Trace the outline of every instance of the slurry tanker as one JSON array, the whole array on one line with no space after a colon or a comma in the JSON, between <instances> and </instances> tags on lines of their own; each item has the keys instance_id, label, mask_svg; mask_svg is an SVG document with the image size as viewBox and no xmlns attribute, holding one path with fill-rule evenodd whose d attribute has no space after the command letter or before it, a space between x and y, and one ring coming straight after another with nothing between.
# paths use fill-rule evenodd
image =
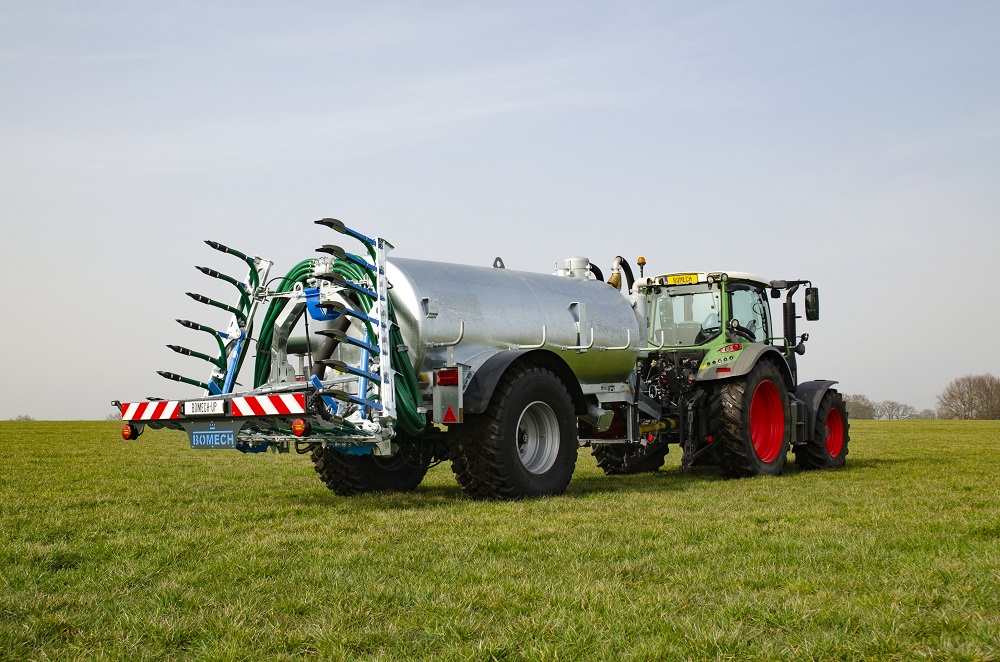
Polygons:
<instances>
[{"instance_id":1,"label":"slurry tanker","mask_svg":"<svg viewBox=\"0 0 1000 662\"><path fill-rule=\"evenodd\" d=\"M803 289L806 320L819 319L819 291L807 280L769 280L743 272L675 272L643 278L645 260L640 256L638 280L625 258L617 257L607 278L585 257L569 257L553 275L507 270L499 257L490 268L392 257L389 241L368 237L331 218L316 222L357 245L354 252L330 243L277 279L268 280L273 263L208 240L209 247L239 259L249 268L242 280L203 266L198 270L235 288L235 306L192 292L188 297L230 316L224 330L181 319L182 327L212 337L215 355L169 344L175 352L207 362L211 369L206 381L164 371L160 376L196 387L202 394L190 399L113 402L122 414L122 437L135 440L146 427L185 430L192 448L309 453L322 482L339 495L415 489L431 465L448 459L463 490L472 498L509 499L562 493L571 479L580 446L589 447L605 474L656 472L672 444L681 447L681 471L697 465L717 466L728 477L782 474L790 449L801 469L843 467L849 444L848 413L833 380L798 381L797 363L809 334L798 334L795 294ZM253 388L237 392L237 377L253 347ZM782 298L780 332L773 326L768 298Z\"/></svg>"}]
</instances>

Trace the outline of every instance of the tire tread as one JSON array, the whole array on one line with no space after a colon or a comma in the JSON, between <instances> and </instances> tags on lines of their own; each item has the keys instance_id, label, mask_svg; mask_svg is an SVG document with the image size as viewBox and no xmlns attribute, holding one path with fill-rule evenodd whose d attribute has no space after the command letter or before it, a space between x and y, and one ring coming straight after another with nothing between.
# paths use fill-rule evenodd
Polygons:
<instances>
[{"instance_id":1,"label":"tire tread","mask_svg":"<svg viewBox=\"0 0 1000 662\"><path fill-rule=\"evenodd\" d=\"M719 463L723 475L730 477L747 477L764 473L761 469L761 463L753 448L748 427L749 415L744 409L749 407L747 385L758 378L761 372L772 373L764 376L771 379L781 391L785 388L780 372L768 361L762 361L743 379L736 379L721 383L709 397L709 420L713 421L713 435L722 446ZM783 449L771 464L777 469L766 473L781 473L785 463L790 435L789 408L786 395L785 406L785 440Z\"/></svg>"},{"instance_id":2,"label":"tire tread","mask_svg":"<svg viewBox=\"0 0 1000 662\"><path fill-rule=\"evenodd\" d=\"M466 494L474 499L507 500L519 499L524 496L517 488L514 474L518 467L509 466L503 454L504 433L504 417L519 381L534 376L546 376L552 378L569 402L569 392L558 378L551 372L541 367L527 365L513 367L499 382L488 407L482 414L466 416L466 421L449 433L449 453L456 478ZM571 463L575 463L577 449L574 444L571 450ZM564 484L558 487L558 494L564 490L571 476L571 471Z\"/></svg>"},{"instance_id":3,"label":"tire tread","mask_svg":"<svg viewBox=\"0 0 1000 662\"><path fill-rule=\"evenodd\" d=\"M829 389L823 397L816 414L812 440L803 444L793 447L796 465L803 470L838 468L844 465L849 449L849 430L850 426L847 411L842 397L836 389ZM827 450L825 442L826 428L826 417L832 406L838 406L840 410L844 427L844 437L842 451L838 457L832 457Z\"/></svg>"}]
</instances>

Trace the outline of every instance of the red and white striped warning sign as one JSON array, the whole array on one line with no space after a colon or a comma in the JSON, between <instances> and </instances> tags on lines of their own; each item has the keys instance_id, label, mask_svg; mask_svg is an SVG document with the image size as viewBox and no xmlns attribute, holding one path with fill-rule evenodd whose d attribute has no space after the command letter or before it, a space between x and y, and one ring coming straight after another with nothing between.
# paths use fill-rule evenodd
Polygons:
<instances>
[{"instance_id":1,"label":"red and white striped warning sign","mask_svg":"<svg viewBox=\"0 0 1000 662\"><path fill-rule=\"evenodd\" d=\"M232 417L305 414L305 393L257 396L245 396L231 398ZM148 401L150 402L121 403L122 420L131 421L150 421L176 419L180 417L180 401Z\"/></svg>"},{"instance_id":2,"label":"red and white striped warning sign","mask_svg":"<svg viewBox=\"0 0 1000 662\"><path fill-rule=\"evenodd\" d=\"M231 400L232 416L245 416L286 415L305 413L305 394L301 393L283 394L260 396L252 396L236 397Z\"/></svg>"},{"instance_id":3,"label":"red and white striped warning sign","mask_svg":"<svg viewBox=\"0 0 1000 662\"><path fill-rule=\"evenodd\" d=\"M171 419L175 419L179 417L179 401L147 401L149 402L126 403L121 403L122 420L131 421L166 420Z\"/></svg>"}]
</instances>

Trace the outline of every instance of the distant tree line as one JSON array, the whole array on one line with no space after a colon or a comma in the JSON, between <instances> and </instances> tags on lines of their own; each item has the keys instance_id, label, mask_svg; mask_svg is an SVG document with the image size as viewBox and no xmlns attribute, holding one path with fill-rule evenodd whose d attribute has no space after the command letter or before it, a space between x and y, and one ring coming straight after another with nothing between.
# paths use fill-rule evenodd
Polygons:
<instances>
[{"instance_id":1,"label":"distant tree line","mask_svg":"<svg viewBox=\"0 0 1000 662\"><path fill-rule=\"evenodd\" d=\"M983 375L969 375L953 380L938 398L938 410L940 418L975 420L1000 420L1000 379L990 374Z\"/></svg>"},{"instance_id":2,"label":"distant tree line","mask_svg":"<svg viewBox=\"0 0 1000 662\"><path fill-rule=\"evenodd\" d=\"M990 374L964 376L953 380L937 398L937 409L926 409L919 411L913 407L893 400L873 401L864 394L849 394L844 396L849 416L855 419L888 420L925 419L996 420L1000 420L1000 379Z\"/></svg>"},{"instance_id":3,"label":"distant tree line","mask_svg":"<svg viewBox=\"0 0 1000 662\"><path fill-rule=\"evenodd\" d=\"M867 396L862 394L845 395L845 402L850 417L856 419L887 420L898 420L924 418L936 418L936 413L932 410L917 411L913 406L892 400L878 401L873 401Z\"/></svg>"}]
</instances>

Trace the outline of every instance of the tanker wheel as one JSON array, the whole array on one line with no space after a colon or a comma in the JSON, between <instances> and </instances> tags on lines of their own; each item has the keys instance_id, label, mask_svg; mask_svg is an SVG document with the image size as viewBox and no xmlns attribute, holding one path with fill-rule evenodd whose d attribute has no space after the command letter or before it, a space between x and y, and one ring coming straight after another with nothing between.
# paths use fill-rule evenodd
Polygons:
<instances>
[{"instance_id":1,"label":"tanker wheel","mask_svg":"<svg viewBox=\"0 0 1000 662\"><path fill-rule=\"evenodd\" d=\"M449 451L456 478L468 496L480 499L508 499L562 494L571 479L577 456L576 418L572 400L564 384L550 371L534 366L516 366L501 379L485 412L478 415L466 415L464 423L454 426L449 432Z\"/></svg>"},{"instance_id":2,"label":"tanker wheel","mask_svg":"<svg viewBox=\"0 0 1000 662\"><path fill-rule=\"evenodd\" d=\"M315 447L311 455L315 470L324 484L338 495L348 496L372 492L405 492L414 490L424 478L430 464L430 454L421 450L420 444L398 430L395 442L399 444L399 451L389 458L371 455L345 455L332 448Z\"/></svg>"},{"instance_id":3,"label":"tanker wheel","mask_svg":"<svg viewBox=\"0 0 1000 662\"><path fill-rule=\"evenodd\" d=\"M770 361L760 361L744 379L725 382L718 387L712 400L711 413L713 432L716 442L721 442L720 465L724 474L733 477L781 474L785 466L791 438L791 416L788 392L779 369Z\"/></svg>"},{"instance_id":4,"label":"tanker wheel","mask_svg":"<svg viewBox=\"0 0 1000 662\"><path fill-rule=\"evenodd\" d=\"M625 461L627 457L644 451L644 447L637 444L598 444L593 446L592 454L596 459L597 466L603 470L606 475L616 475L646 473L656 472L664 465L667 446L648 455L638 462L628 466Z\"/></svg>"},{"instance_id":5,"label":"tanker wheel","mask_svg":"<svg viewBox=\"0 0 1000 662\"><path fill-rule=\"evenodd\" d=\"M841 396L836 390L829 389L823 397L818 408L812 438L809 442L793 447L797 465L804 469L819 469L838 468L844 466L848 452L849 438L849 422L846 407Z\"/></svg>"}]
</instances>

